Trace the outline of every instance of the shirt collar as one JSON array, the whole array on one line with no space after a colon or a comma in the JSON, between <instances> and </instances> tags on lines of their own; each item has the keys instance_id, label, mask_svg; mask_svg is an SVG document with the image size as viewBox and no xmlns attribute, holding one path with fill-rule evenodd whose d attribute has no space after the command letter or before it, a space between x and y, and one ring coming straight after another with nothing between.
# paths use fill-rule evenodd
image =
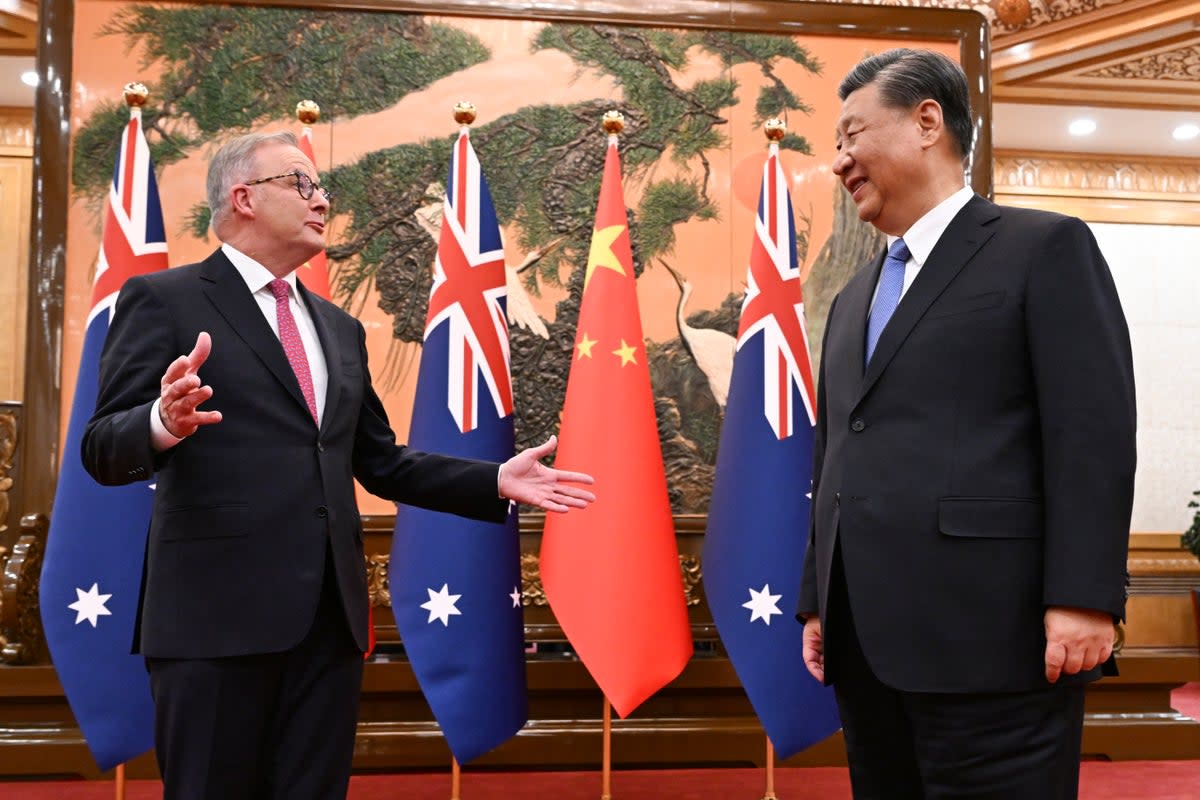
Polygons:
<instances>
[{"instance_id":1,"label":"shirt collar","mask_svg":"<svg viewBox=\"0 0 1200 800\"><path fill-rule=\"evenodd\" d=\"M969 186L964 186L937 205L913 224L903 237L914 260L918 266L923 265L952 220L974 195L974 191ZM900 237L888 236L887 243L889 248Z\"/></svg>"},{"instance_id":2,"label":"shirt collar","mask_svg":"<svg viewBox=\"0 0 1200 800\"><path fill-rule=\"evenodd\" d=\"M276 276L260 263L227 243L222 243L221 250L227 256L246 284L251 293L255 293L267 287ZM296 278L294 270L282 279L288 283L293 296L298 296L296 290Z\"/></svg>"}]
</instances>

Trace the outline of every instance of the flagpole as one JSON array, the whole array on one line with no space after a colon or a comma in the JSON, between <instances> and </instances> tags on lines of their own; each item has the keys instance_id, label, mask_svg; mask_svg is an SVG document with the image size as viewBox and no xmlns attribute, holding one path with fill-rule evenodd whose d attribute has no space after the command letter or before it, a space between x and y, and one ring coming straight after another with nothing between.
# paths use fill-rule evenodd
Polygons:
<instances>
[{"instance_id":1,"label":"flagpole","mask_svg":"<svg viewBox=\"0 0 1200 800\"><path fill-rule=\"evenodd\" d=\"M460 800L461 778L461 768L459 763L456 758L452 756L451 783L451 795L450 800Z\"/></svg>"},{"instance_id":2,"label":"flagpole","mask_svg":"<svg viewBox=\"0 0 1200 800\"><path fill-rule=\"evenodd\" d=\"M772 742L768 736L764 736L766 744L766 762L765 766L766 776L766 787L762 800L778 800L777 796L774 790L774 770L775 754Z\"/></svg>"},{"instance_id":3,"label":"flagpole","mask_svg":"<svg viewBox=\"0 0 1200 800\"><path fill-rule=\"evenodd\" d=\"M115 796L115 800L125 800L126 777L125 770L125 763L117 764L114 778Z\"/></svg>"},{"instance_id":4,"label":"flagpole","mask_svg":"<svg viewBox=\"0 0 1200 800\"><path fill-rule=\"evenodd\" d=\"M606 696L603 703L603 744L602 767L602 787L601 800L611 800L611 704Z\"/></svg>"}]
</instances>

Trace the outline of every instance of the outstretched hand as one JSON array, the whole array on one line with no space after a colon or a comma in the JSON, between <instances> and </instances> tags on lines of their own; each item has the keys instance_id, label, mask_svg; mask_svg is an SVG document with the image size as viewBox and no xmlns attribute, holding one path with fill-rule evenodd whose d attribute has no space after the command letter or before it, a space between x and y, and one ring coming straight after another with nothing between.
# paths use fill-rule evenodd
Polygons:
<instances>
[{"instance_id":1,"label":"outstretched hand","mask_svg":"<svg viewBox=\"0 0 1200 800\"><path fill-rule=\"evenodd\" d=\"M572 483L593 484L593 477L585 473L560 470L545 466L538 460L553 452L557 445L556 437L552 436L540 446L525 449L505 462L501 470L499 486L499 493L505 498L555 512L565 512L572 508L583 508L595 500L594 493L568 484Z\"/></svg>"},{"instance_id":2,"label":"outstretched hand","mask_svg":"<svg viewBox=\"0 0 1200 800\"><path fill-rule=\"evenodd\" d=\"M199 332L194 349L187 356L180 356L168 367L161 380L159 412L160 418L168 433L177 438L183 438L192 434L199 426L220 422L222 418L220 411L200 411L196 407L213 396L212 386L202 385L197 372L211 352L211 338L207 332Z\"/></svg>"}]
</instances>

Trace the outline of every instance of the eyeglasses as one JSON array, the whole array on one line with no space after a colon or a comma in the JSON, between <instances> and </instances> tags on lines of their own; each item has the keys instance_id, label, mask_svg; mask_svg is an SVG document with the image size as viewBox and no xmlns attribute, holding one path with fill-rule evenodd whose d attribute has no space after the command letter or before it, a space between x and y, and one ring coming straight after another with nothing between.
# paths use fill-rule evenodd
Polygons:
<instances>
[{"instance_id":1,"label":"eyeglasses","mask_svg":"<svg viewBox=\"0 0 1200 800\"><path fill-rule=\"evenodd\" d=\"M308 175L299 171L294 171L278 175L247 181L245 185L250 186L290 177L295 179L295 187L302 199L310 200L316 190L320 190L326 201L331 202L333 197L329 191L313 181Z\"/></svg>"}]
</instances>

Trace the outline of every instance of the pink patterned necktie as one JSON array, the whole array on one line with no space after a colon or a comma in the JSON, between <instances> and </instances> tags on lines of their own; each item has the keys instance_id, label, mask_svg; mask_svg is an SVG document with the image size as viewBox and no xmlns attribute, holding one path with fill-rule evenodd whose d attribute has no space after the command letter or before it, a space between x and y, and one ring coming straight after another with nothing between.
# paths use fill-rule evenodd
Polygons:
<instances>
[{"instance_id":1,"label":"pink patterned necktie","mask_svg":"<svg viewBox=\"0 0 1200 800\"><path fill-rule=\"evenodd\" d=\"M308 361L295 319L292 314L289 305L289 286L284 279L274 279L268 284L276 300L276 310L280 341L298 381L305 400L315 423L318 419L314 388Z\"/></svg>"}]
</instances>

